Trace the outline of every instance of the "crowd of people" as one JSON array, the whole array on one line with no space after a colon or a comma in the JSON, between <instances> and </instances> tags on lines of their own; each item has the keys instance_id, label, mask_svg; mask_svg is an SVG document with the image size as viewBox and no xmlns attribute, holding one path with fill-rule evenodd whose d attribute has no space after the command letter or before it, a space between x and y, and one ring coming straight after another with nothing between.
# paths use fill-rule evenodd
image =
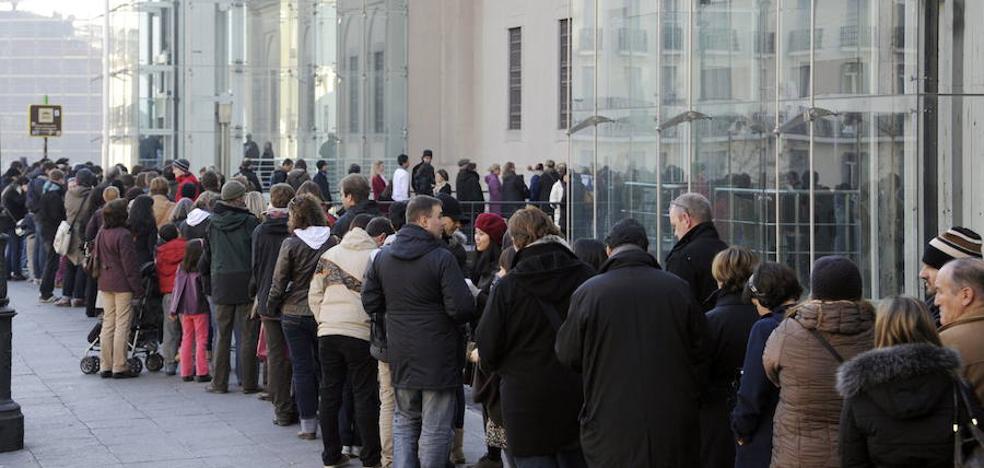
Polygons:
<instances>
[{"instance_id":1,"label":"crowd of people","mask_svg":"<svg viewBox=\"0 0 984 468\"><path fill-rule=\"evenodd\" d=\"M299 426L298 438L323 441L322 465L341 466L356 458L365 467L440 467L467 463L463 448L466 385L482 410L487 452L471 466L535 468L614 467L962 466L980 461L979 401L984 397L984 265L979 234L956 226L927 242L920 272L929 298L892 297L875 304L865 299L862 274L851 259L837 255L817 259L806 286L788 266L759 259L747 248L726 245L715 228L711 203L700 193L686 193L671 201L669 217L677 243L662 262L650 253L648 229L634 219L620 220L603 239L569 239L559 223L570 176L562 164L538 164L529 186L510 163L489 169L486 200L474 163L462 159L453 191L447 171L434 169L430 150L413 169L404 154L391 178L377 162L368 178L355 166L333 189L322 160L311 178L304 160L285 160L265 189L247 161L231 179L210 169L193 175L188 160L171 160L163 168L71 166L65 161L15 162L3 176L1 230L9 235L6 260L9 280L38 283L41 303L83 308L89 317L101 317L99 377L125 379L140 375L127 365L128 339L135 311L159 299L159 336L166 375L207 384L205 391L224 395L233 387L271 402L274 425ZM474 226L473 240L461 232L468 223Z\"/></svg>"}]
</instances>

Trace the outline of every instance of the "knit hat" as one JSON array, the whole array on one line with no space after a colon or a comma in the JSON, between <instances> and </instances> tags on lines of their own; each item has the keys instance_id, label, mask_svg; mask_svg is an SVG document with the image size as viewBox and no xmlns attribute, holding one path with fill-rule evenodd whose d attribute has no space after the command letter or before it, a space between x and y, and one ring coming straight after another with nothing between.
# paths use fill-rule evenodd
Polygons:
<instances>
[{"instance_id":1,"label":"knit hat","mask_svg":"<svg viewBox=\"0 0 984 468\"><path fill-rule=\"evenodd\" d=\"M855 301L862 299L863 289L861 273L855 263L846 257L842 256L827 256L819 259L814 263L811 278L811 298L818 300L830 301L845 300Z\"/></svg>"},{"instance_id":2,"label":"knit hat","mask_svg":"<svg viewBox=\"0 0 984 468\"><path fill-rule=\"evenodd\" d=\"M189 171L190 165L189 161L186 159L178 159L172 162L172 167L175 167L187 172Z\"/></svg>"},{"instance_id":3,"label":"knit hat","mask_svg":"<svg viewBox=\"0 0 984 468\"><path fill-rule=\"evenodd\" d=\"M232 201L243 197L246 193L246 188L239 182L235 180L230 180L223 185L221 191L221 197L223 201Z\"/></svg>"},{"instance_id":4,"label":"knit hat","mask_svg":"<svg viewBox=\"0 0 984 468\"><path fill-rule=\"evenodd\" d=\"M503 236L504 236L507 230L507 225L505 219L500 215L493 213L481 213L476 219L475 224L475 228L480 230L489 235L493 242L499 245L502 245Z\"/></svg>"},{"instance_id":5,"label":"knit hat","mask_svg":"<svg viewBox=\"0 0 984 468\"><path fill-rule=\"evenodd\" d=\"M939 270L947 263L952 260L971 257L976 258L982 258L982 240L980 235L967 228L956 226L932 239L928 243L922 258L922 263Z\"/></svg>"}]
</instances>

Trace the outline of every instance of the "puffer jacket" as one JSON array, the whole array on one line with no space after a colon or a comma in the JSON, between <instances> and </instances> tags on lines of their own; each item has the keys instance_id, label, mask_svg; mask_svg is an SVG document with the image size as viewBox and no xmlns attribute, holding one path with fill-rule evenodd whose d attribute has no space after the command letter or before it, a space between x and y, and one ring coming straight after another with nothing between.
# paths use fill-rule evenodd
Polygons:
<instances>
[{"instance_id":1,"label":"puffer jacket","mask_svg":"<svg viewBox=\"0 0 984 468\"><path fill-rule=\"evenodd\" d=\"M95 208L93 201L87 201L93 188L78 186L67 191L64 199L66 216L66 220L71 226L71 239L66 257L73 265L80 265L82 260L82 245L84 240L85 228Z\"/></svg>"},{"instance_id":2,"label":"puffer jacket","mask_svg":"<svg viewBox=\"0 0 984 468\"><path fill-rule=\"evenodd\" d=\"M177 238L161 244L156 247L156 254L155 258L159 289L162 294L167 294L173 291L178 268L184 258L186 246L186 241L182 238Z\"/></svg>"},{"instance_id":3,"label":"puffer jacket","mask_svg":"<svg viewBox=\"0 0 984 468\"><path fill-rule=\"evenodd\" d=\"M318 323L318 336L339 335L369 341L369 320L361 301L361 295L364 275L369 265L371 252L377 248L375 240L362 228L352 228L345 236L339 244L326 251L321 257L311 282L308 301Z\"/></svg>"},{"instance_id":4,"label":"puffer jacket","mask_svg":"<svg viewBox=\"0 0 984 468\"><path fill-rule=\"evenodd\" d=\"M308 302L308 293L311 281L320 257L336 243L331 237L329 228L322 226L313 226L308 228L295 230L292 236L283 241L274 270L270 289L267 300L266 317L277 317L282 314L296 316L309 316L313 314Z\"/></svg>"},{"instance_id":5,"label":"puffer jacket","mask_svg":"<svg viewBox=\"0 0 984 468\"><path fill-rule=\"evenodd\" d=\"M835 375L840 363L809 330L816 330L837 352L843 359L848 360L873 347L874 308L867 302L836 301L828 302L812 300L797 306L791 310L789 319L783 321L770 336L763 355L763 364L767 377L780 388L779 402L775 413L772 458L772 467L840 467L840 456L838 448L839 424L843 400L835 389Z\"/></svg>"},{"instance_id":6,"label":"puffer jacket","mask_svg":"<svg viewBox=\"0 0 984 468\"><path fill-rule=\"evenodd\" d=\"M960 366L960 357L954 350L926 343L913 343L875 349L859 355L841 366L838 372L837 389L845 400L840 425L841 459L843 467L912 467L943 468L953 467L953 433L947 429L952 424L955 410L962 421L967 418L962 404L955 408L953 398L956 382L953 376Z\"/></svg>"}]
</instances>

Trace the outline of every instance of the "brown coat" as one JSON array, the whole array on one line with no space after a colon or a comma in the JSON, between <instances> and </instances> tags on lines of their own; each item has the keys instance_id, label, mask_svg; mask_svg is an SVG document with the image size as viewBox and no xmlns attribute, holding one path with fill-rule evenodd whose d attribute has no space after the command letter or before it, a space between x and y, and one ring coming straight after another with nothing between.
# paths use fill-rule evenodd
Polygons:
<instances>
[{"instance_id":1,"label":"brown coat","mask_svg":"<svg viewBox=\"0 0 984 468\"><path fill-rule=\"evenodd\" d=\"M98 291L121 293L132 292L135 298L144 296L144 289L141 280L140 267L137 262L133 237L129 230L123 227L101 229L97 235L97 245L95 251L101 269L98 281Z\"/></svg>"},{"instance_id":2,"label":"brown coat","mask_svg":"<svg viewBox=\"0 0 984 468\"><path fill-rule=\"evenodd\" d=\"M790 319L784 320L768 339L763 357L763 365L769 379L780 388L780 399L775 413L772 458L772 467L839 467L841 462L838 449L839 423L843 400L835 389L837 368L841 365L808 329L816 329L846 361L873 347L874 308L868 303L844 301L824 302L812 300L792 308Z\"/></svg>"},{"instance_id":3,"label":"brown coat","mask_svg":"<svg viewBox=\"0 0 984 468\"><path fill-rule=\"evenodd\" d=\"M984 342L980 341L984 333L984 311L969 314L940 328L940 335L943 345L955 349L960 353L962 364L962 375L973 387L979 400L984 402Z\"/></svg>"},{"instance_id":4,"label":"brown coat","mask_svg":"<svg viewBox=\"0 0 984 468\"><path fill-rule=\"evenodd\" d=\"M153 205L152 207L157 227L159 229L164 225L170 223L170 215L175 203L170 201L166 196L158 194L152 196L153 200Z\"/></svg>"}]
</instances>

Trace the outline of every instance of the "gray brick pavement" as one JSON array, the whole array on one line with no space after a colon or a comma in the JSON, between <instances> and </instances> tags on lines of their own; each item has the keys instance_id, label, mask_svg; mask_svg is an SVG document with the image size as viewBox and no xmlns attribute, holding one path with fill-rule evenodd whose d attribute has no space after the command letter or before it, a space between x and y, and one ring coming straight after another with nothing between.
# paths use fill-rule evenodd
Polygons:
<instances>
[{"instance_id":1,"label":"gray brick pavement","mask_svg":"<svg viewBox=\"0 0 984 468\"><path fill-rule=\"evenodd\" d=\"M182 382L180 378L144 371L140 378L123 380L104 379L80 373L79 362L87 333L96 321L85 316L81 308L70 309L38 304L36 287L23 283L10 283L11 304L19 314L14 318L13 394L25 416L25 448L20 451L0 454L0 467L239 467L320 466L321 441L302 441L294 435L300 426L279 427L272 424L272 407L252 395L241 395L234 386L227 395L210 395L203 390L206 384ZM472 464L484 452L481 414L471 407L466 414L466 454Z\"/></svg>"}]
</instances>

